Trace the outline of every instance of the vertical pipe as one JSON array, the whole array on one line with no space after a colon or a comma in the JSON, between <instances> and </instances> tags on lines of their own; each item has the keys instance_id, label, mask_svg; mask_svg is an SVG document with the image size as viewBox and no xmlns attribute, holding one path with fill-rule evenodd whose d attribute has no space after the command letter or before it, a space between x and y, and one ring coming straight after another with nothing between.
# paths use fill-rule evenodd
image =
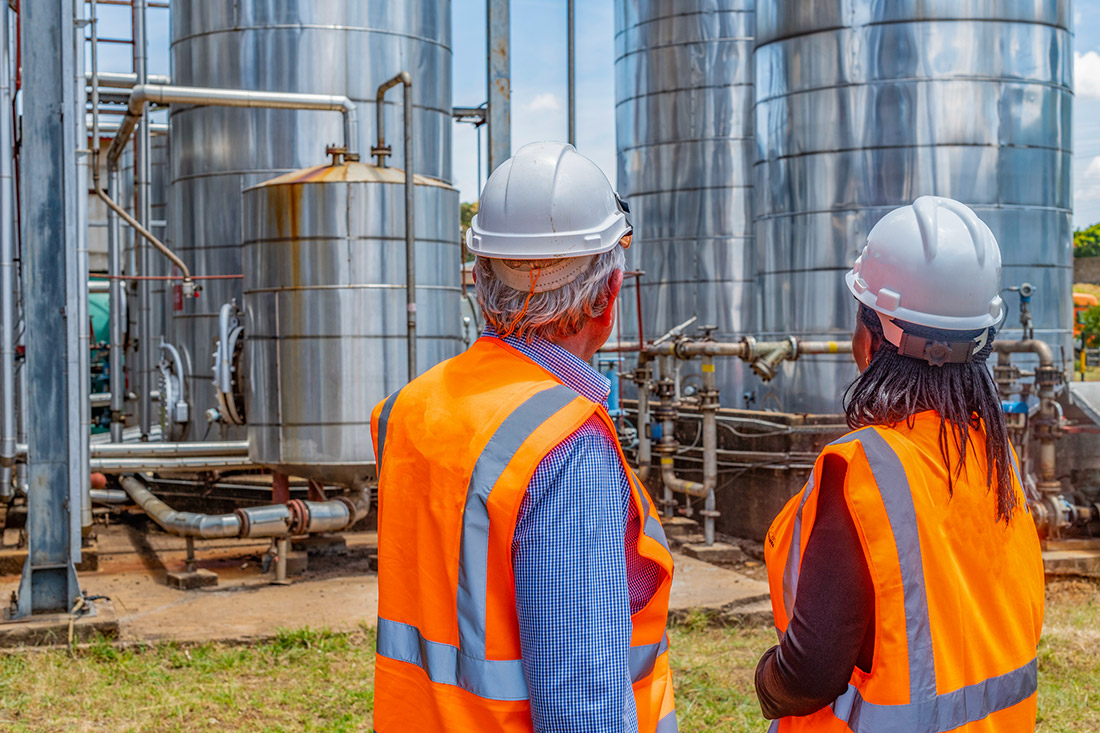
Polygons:
<instances>
[{"instance_id":1,"label":"vertical pipe","mask_svg":"<svg viewBox=\"0 0 1100 733\"><path fill-rule=\"evenodd\" d=\"M73 324L76 335L75 373L71 376L73 383L69 398L77 401L74 410L78 419L78 429L72 433L73 448L72 459L73 471L72 480L79 486L81 527L85 530L93 526L89 464L89 445L91 414L90 401L90 357L91 337L89 329L87 225L88 215L89 166L88 131L86 113L87 100L83 27L84 1L74 3L76 27L80 30L74 34L74 62L72 120L78 145L77 160L76 211L76 257L74 302L76 315Z\"/></svg>"},{"instance_id":2,"label":"vertical pipe","mask_svg":"<svg viewBox=\"0 0 1100 733\"><path fill-rule=\"evenodd\" d=\"M487 76L488 100L488 174L510 157L511 146L510 81L510 39L509 0L487 0Z\"/></svg>"},{"instance_id":3,"label":"vertical pipe","mask_svg":"<svg viewBox=\"0 0 1100 733\"><path fill-rule=\"evenodd\" d=\"M15 328L16 322L15 303L14 244L12 197L14 188L12 174L13 142L11 132L11 114L10 17L10 10L5 6L0 9L4 19L0 26L0 63L2 67L0 71L0 466L0 499L7 500L13 495L11 476L16 446Z\"/></svg>"},{"instance_id":4,"label":"vertical pipe","mask_svg":"<svg viewBox=\"0 0 1100 733\"><path fill-rule=\"evenodd\" d=\"M663 495L666 517L674 517L675 498L672 488L668 481L664 481L664 468L666 460L671 461L672 457L662 452L661 458L662 470ZM673 422L664 419L661 424L661 442L665 443L669 441L675 442L675 427ZM672 357L664 356L659 359L660 376L662 380L670 378L669 374ZM660 406L664 407L664 396L659 392L658 397ZM687 517L691 515L691 506L689 501Z\"/></svg>"},{"instance_id":5,"label":"vertical pipe","mask_svg":"<svg viewBox=\"0 0 1100 733\"><path fill-rule=\"evenodd\" d=\"M709 546L714 544L716 510L715 489L717 482L717 439L716 416L719 401L715 381L715 366L713 357L705 356L702 365L702 392L703 468L703 482L707 489L703 510L705 544Z\"/></svg>"},{"instance_id":6,"label":"vertical pipe","mask_svg":"<svg viewBox=\"0 0 1100 733\"><path fill-rule=\"evenodd\" d=\"M111 415L110 434L112 442L121 442L123 438L125 401L125 382L123 341L126 326L123 304L123 284L120 278L122 271L122 238L120 217L108 208L108 270L111 277L109 284L109 325L110 335L109 358L109 385L111 393ZM117 201L121 193L121 174L119 168L111 168L108 173L108 185L111 198ZM99 148L98 138L94 144Z\"/></svg>"},{"instance_id":7,"label":"vertical pipe","mask_svg":"<svg viewBox=\"0 0 1100 733\"><path fill-rule=\"evenodd\" d=\"M153 329L151 303L151 281L141 280L138 284L138 354L140 414L141 431L143 439L147 439L152 429L152 391ZM135 179L136 205L135 217L139 223L148 228L151 218L151 202L150 133L148 115L143 115L136 135L136 175ZM132 0L133 62L138 86L148 82L146 28L147 0ZM151 260L150 243L139 237L135 237L138 256L138 268L141 275L151 274Z\"/></svg>"},{"instance_id":8,"label":"vertical pipe","mask_svg":"<svg viewBox=\"0 0 1100 733\"><path fill-rule=\"evenodd\" d=\"M74 21L72 0L39 0L21 3L23 106L20 200L23 251L23 301L25 305L26 368L28 394L28 452L30 459L28 474L27 555L18 592L17 617L38 613L69 611L80 594L73 558L80 556L80 496L72 479L70 432L77 428L78 416L67 388L66 365L75 343L69 338L67 321L76 316L67 306L67 286L75 274L76 197L88 193L76 187L76 127L67 117L73 114Z\"/></svg>"},{"instance_id":9,"label":"vertical pipe","mask_svg":"<svg viewBox=\"0 0 1100 733\"><path fill-rule=\"evenodd\" d=\"M567 69L568 123L568 143L576 147L576 112L575 89L575 0L567 0Z\"/></svg>"},{"instance_id":10,"label":"vertical pipe","mask_svg":"<svg viewBox=\"0 0 1100 733\"><path fill-rule=\"evenodd\" d=\"M412 88L411 79L405 74L403 90L405 179L404 183L405 205L406 290L407 308L407 344L408 378L410 382L417 376L417 342L415 244L414 193L414 154Z\"/></svg>"}]
</instances>

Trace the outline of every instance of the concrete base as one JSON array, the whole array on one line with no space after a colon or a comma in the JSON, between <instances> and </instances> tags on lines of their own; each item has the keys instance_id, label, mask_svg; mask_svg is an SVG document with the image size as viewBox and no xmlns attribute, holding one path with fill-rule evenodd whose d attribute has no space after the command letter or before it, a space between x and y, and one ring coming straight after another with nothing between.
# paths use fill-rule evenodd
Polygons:
<instances>
[{"instance_id":1,"label":"concrete base","mask_svg":"<svg viewBox=\"0 0 1100 733\"><path fill-rule=\"evenodd\" d=\"M670 539L678 539L688 535L700 534L701 530L699 523L692 519L685 517L675 516L670 518L662 517L661 523L666 535Z\"/></svg>"},{"instance_id":2,"label":"concrete base","mask_svg":"<svg viewBox=\"0 0 1100 733\"><path fill-rule=\"evenodd\" d=\"M14 548L0 549L0 575L21 575L27 556L26 547ZM99 570L97 543L93 540L82 548L82 560L75 568L78 573L93 572Z\"/></svg>"},{"instance_id":3,"label":"concrete base","mask_svg":"<svg viewBox=\"0 0 1100 733\"><path fill-rule=\"evenodd\" d=\"M0 647L39 646L66 645L71 622L74 643L82 643L92 641L100 637L116 638L119 634L119 621L113 606L109 600L103 599L93 602L93 612L73 619L69 614L50 614L11 621L8 617L11 611L5 610L0 628Z\"/></svg>"},{"instance_id":4,"label":"concrete base","mask_svg":"<svg viewBox=\"0 0 1100 733\"><path fill-rule=\"evenodd\" d=\"M347 543L344 536L333 534L319 534L291 540L291 547L293 551L305 552L310 555L319 556L328 556L341 554L347 551Z\"/></svg>"},{"instance_id":5,"label":"concrete base","mask_svg":"<svg viewBox=\"0 0 1100 733\"><path fill-rule=\"evenodd\" d=\"M218 582L218 575L214 572L204 569L197 569L192 572L183 571L169 572L166 575L166 581L168 586L179 590L188 590L200 588L217 586Z\"/></svg>"},{"instance_id":6,"label":"concrete base","mask_svg":"<svg viewBox=\"0 0 1100 733\"><path fill-rule=\"evenodd\" d=\"M699 560L712 563L733 563L740 562L746 559L746 555L738 546L720 542L716 542L709 546L701 543L685 545L679 549L684 554Z\"/></svg>"},{"instance_id":7,"label":"concrete base","mask_svg":"<svg viewBox=\"0 0 1100 733\"><path fill-rule=\"evenodd\" d=\"M292 551L287 552L287 576L303 574L308 568L308 553L303 551Z\"/></svg>"}]
</instances>

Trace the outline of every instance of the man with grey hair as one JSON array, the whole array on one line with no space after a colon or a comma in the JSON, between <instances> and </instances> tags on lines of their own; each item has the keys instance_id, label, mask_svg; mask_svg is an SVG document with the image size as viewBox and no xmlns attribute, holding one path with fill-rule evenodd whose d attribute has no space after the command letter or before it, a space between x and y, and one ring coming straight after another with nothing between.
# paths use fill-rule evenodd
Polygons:
<instances>
[{"instance_id":1,"label":"man with grey hair","mask_svg":"<svg viewBox=\"0 0 1100 733\"><path fill-rule=\"evenodd\" d=\"M611 333L631 231L626 208L596 165L563 143L535 143L522 148L489 177L466 242L476 256L475 289L488 328L467 352L435 367L377 406L372 421L379 472L379 617L374 730L638 731L666 733L677 730L665 630L673 562L652 500L627 466L605 406L610 382L588 364Z\"/></svg>"}]
</instances>

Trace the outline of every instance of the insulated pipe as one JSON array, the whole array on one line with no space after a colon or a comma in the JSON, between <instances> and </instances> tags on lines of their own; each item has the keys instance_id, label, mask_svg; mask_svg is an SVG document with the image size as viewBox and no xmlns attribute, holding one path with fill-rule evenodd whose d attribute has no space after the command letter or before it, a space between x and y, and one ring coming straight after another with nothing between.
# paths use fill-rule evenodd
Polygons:
<instances>
[{"instance_id":1,"label":"insulated pipe","mask_svg":"<svg viewBox=\"0 0 1100 733\"><path fill-rule=\"evenodd\" d=\"M139 83L135 73L123 73L99 72L94 77L92 72L90 71L84 75L95 97L95 88L107 88L130 89ZM146 83L165 85L170 84L170 77L163 75L155 75L147 74ZM95 17L94 4L93 0L91 13L93 20Z\"/></svg>"},{"instance_id":2,"label":"insulated pipe","mask_svg":"<svg viewBox=\"0 0 1100 733\"><path fill-rule=\"evenodd\" d=\"M417 376L417 359L416 336L417 329L416 308L416 294L414 204L413 110L412 105L412 80L408 71L403 71L378 87L376 95L377 130L377 145L371 150L380 168L386 166L386 157L391 154L391 148L385 144L385 131L383 107L385 92L399 84L403 85L404 158L405 174L405 239L406 273L407 351L407 373L409 383Z\"/></svg>"},{"instance_id":3,"label":"insulated pipe","mask_svg":"<svg viewBox=\"0 0 1100 733\"><path fill-rule=\"evenodd\" d=\"M146 103L163 104L185 104L209 106L303 110L340 111L344 118L344 142L348 156L358 156L358 112L355 104L348 96L190 87L150 84L144 84L133 87L128 108L108 152L109 164L117 162L137 123L144 115Z\"/></svg>"},{"instance_id":4,"label":"insulated pipe","mask_svg":"<svg viewBox=\"0 0 1100 733\"><path fill-rule=\"evenodd\" d=\"M151 281L143 279L137 283L138 326L137 355L139 407L139 424L142 437L145 441L152 432L152 405L151 392L153 384L154 344L151 299ZM143 119L137 131L135 150L135 166L136 218L144 229L151 226L151 167L150 134L147 120ZM147 0L132 0L132 35L133 65L138 86L147 84L147 42L146 38ZM138 275L147 276L152 275L152 258L148 244L136 240L138 263Z\"/></svg>"},{"instance_id":5,"label":"insulated pipe","mask_svg":"<svg viewBox=\"0 0 1100 733\"><path fill-rule=\"evenodd\" d=\"M203 456L207 457L248 456L248 441L211 441L213 442L143 443L100 443L91 445L91 454L93 458L117 458L126 457L137 458L184 457Z\"/></svg>"},{"instance_id":6,"label":"insulated pipe","mask_svg":"<svg viewBox=\"0 0 1100 733\"><path fill-rule=\"evenodd\" d=\"M346 529L365 517L369 508L369 491L363 491L322 502L293 501L289 503L240 508L231 514L211 515L174 510L154 495L148 488L144 480L136 476L122 476L120 483L127 495L145 511L158 525L173 534L209 539L214 538L287 537L293 535Z\"/></svg>"},{"instance_id":7,"label":"insulated pipe","mask_svg":"<svg viewBox=\"0 0 1100 733\"><path fill-rule=\"evenodd\" d=\"M75 372L69 400L76 402L71 409L75 412L79 428L71 438L73 443L71 479L79 485L81 528L86 532L93 524L90 478L84 467L89 459L89 440L91 428L90 379L91 332L89 326L88 276L89 270L88 245L88 189L90 156L86 154L89 131L85 111L88 99L85 81L85 61L83 32L75 40L75 73L71 82L73 89L73 104L71 122L75 127L75 136L80 151L77 156L76 171L77 198L76 203L76 223L75 292L72 297L75 302L70 312L76 317L71 329L75 332L77 349L72 362ZM85 9L84 3L75 3L74 21L81 27Z\"/></svg>"},{"instance_id":8,"label":"insulated pipe","mask_svg":"<svg viewBox=\"0 0 1100 733\"><path fill-rule=\"evenodd\" d=\"M131 500L129 496L124 490L116 489L90 489L90 497L93 502L103 504L118 504L129 503Z\"/></svg>"},{"instance_id":9,"label":"insulated pipe","mask_svg":"<svg viewBox=\"0 0 1100 733\"><path fill-rule=\"evenodd\" d=\"M0 469L0 499L9 499L13 494L11 468L15 462L17 434L15 396L16 392L15 377L15 275L13 223L13 142L11 126L11 90L9 36L10 11L6 7L1 9L4 21L0 25L0 110Z\"/></svg>"},{"instance_id":10,"label":"insulated pipe","mask_svg":"<svg viewBox=\"0 0 1100 733\"><path fill-rule=\"evenodd\" d=\"M90 462L90 470L108 474L147 472L179 472L195 473L260 468L246 456L214 456L112 457L92 458Z\"/></svg>"},{"instance_id":11,"label":"insulated pipe","mask_svg":"<svg viewBox=\"0 0 1100 733\"><path fill-rule=\"evenodd\" d=\"M127 316L124 312L123 303L122 260L121 222L114 209L108 208L108 271L111 276L109 284L109 387L111 395L110 408L110 437L113 443L121 443L125 424L125 389L124 344ZM120 193L121 174L117 167L109 171L110 199ZM94 188L100 193L98 160L93 166ZM99 142L97 138L95 145L98 152Z\"/></svg>"}]
</instances>

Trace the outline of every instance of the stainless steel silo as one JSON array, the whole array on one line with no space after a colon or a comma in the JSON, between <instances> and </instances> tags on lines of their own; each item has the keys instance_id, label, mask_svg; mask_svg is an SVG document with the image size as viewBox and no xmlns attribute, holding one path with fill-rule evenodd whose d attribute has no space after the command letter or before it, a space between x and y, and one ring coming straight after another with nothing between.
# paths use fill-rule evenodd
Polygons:
<instances>
[{"instance_id":1,"label":"stainless steel silo","mask_svg":"<svg viewBox=\"0 0 1100 733\"><path fill-rule=\"evenodd\" d=\"M616 133L618 157L618 189L630 205L635 238L628 254L631 267L645 271L642 288L642 324L649 339L696 315L699 325L716 325L718 338L734 338L753 330L752 212L753 0L618 0L616 7ZM740 406L747 369L737 360L722 360L716 379L725 405ZM629 280L624 290L623 339L637 338L634 297Z\"/></svg>"},{"instance_id":2,"label":"stainless steel silo","mask_svg":"<svg viewBox=\"0 0 1100 733\"><path fill-rule=\"evenodd\" d=\"M990 225L1002 248L1004 286L1029 281L1040 288L1032 302L1036 335L1057 347L1069 346L1071 266L1070 120L1072 64L1069 0L994 3L990 0L842 0L831 4L781 0L758 7L755 61L757 153L755 223L763 332L841 339L854 325L855 305L841 278L863 245L867 233L884 213L923 194L947 195L967 203ZM785 366L773 385L784 410L838 412L841 392L856 372L848 357L806 357ZM1004 294L1012 309L1001 336L1019 339L1017 300Z\"/></svg>"},{"instance_id":3,"label":"stainless steel silo","mask_svg":"<svg viewBox=\"0 0 1100 733\"><path fill-rule=\"evenodd\" d=\"M374 97L378 85L404 69L413 76L416 172L447 182L451 181L451 13L449 0L410 0L406 2L369 2L358 0L312 0L308 2L270 2L266 0L177 0L172 3L172 78L175 85L345 95L358 104L364 160L375 135ZM170 119L171 147L170 237L172 246L198 275L241 275L241 191L283 173L321 162L325 144L342 141L342 119L334 112L208 107L172 107ZM242 297L240 280L205 280L200 298L187 300L174 315L174 339L184 352L194 422L216 402L211 382L213 344L217 337L219 308L231 299ZM401 130L401 102L388 101L385 116L390 130ZM392 139L394 165L404 158L401 138ZM243 437L238 430L213 430L209 437Z\"/></svg>"},{"instance_id":4,"label":"stainless steel silo","mask_svg":"<svg viewBox=\"0 0 1100 733\"><path fill-rule=\"evenodd\" d=\"M403 170L350 163L297 170L244 191L244 283L249 377L248 428L251 460L290 474L353 485L360 484L372 474L374 457L370 437L371 408L406 382L405 211ZM414 185L418 362L425 368L461 351L458 191L439 180L417 175Z\"/></svg>"}]
</instances>

